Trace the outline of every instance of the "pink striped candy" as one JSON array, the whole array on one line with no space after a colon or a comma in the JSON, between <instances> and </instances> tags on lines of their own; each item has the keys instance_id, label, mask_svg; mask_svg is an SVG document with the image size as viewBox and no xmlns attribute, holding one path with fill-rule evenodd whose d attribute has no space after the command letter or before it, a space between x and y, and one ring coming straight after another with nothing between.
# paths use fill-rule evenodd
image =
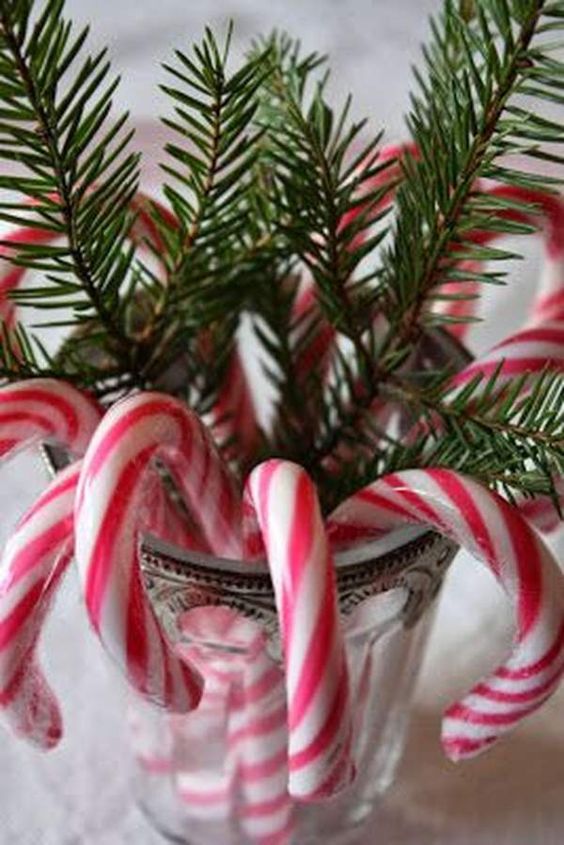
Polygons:
<instances>
[{"instance_id":1,"label":"pink striped candy","mask_svg":"<svg viewBox=\"0 0 564 845\"><path fill-rule=\"evenodd\" d=\"M176 730L187 758L198 756L202 741L209 735L221 736L227 722L227 736L223 764L206 771L205 759L201 768L176 773L177 790L186 811L192 818L221 819L236 816L247 841L261 845L288 845L292 828L293 804L288 792L286 695L283 672L266 651L265 634L261 628L226 607L203 607L189 611L179 623L184 641L175 649L185 660L197 666L205 680L205 689L198 709L180 722Z\"/></svg>"},{"instance_id":2,"label":"pink striped candy","mask_svg":"<svg viewBox=\"0 0 564 845\"><path fill-rule=\"evenodd\" d=\"M340 533L343 527L353 527L357 537L369 538L374 531L391 530L405 523L427 524L462 545L489 567L510 599L514 608L516 627L515 643L509 658L485 680L479 683L460 701L448 708L443 719L442 740L447 755L455 761L479 753L535 710L556 690L564 670L564 578L550 552L518 511L499 496L472 480L449 470L430 469L426 470L410 470L387 476L353 495L332 514L329 521L329 533Z\"/></svg>"},{"instance_id":3,"label":"pink striped candy","mask_svg":"<svg viewBox=\"0 0 564 845\"><path fill-rule=\"evenodd\" d=\"M479 374L484 375L484 386L489 377L499 371L497 382L500 388L508 381L524 374L541 374L548 366L553 370L564 370L564 322L553 322L524 328L495 346L492 350L472 363L453 378L453 385L460 386L466 384Z\"/></svg>"},{"instance_id":4,"label":"pink striped candy","mask_svg":"<svg viewBox=\"0 0 564 845\"><path fill-rule=\"evenodd\" d=\"M496 185L491 188L481 188L486 196L502 198L535 206L535 210L500 209L498 213L499 218L532 225L540 225L545 245L544 266L538 290L533 300L528 326L561 320L564 314L564 202L562 198L545 192L505 185ZM463 288L470 296L475 295L474 299L437 302L433 304L433 311L454 316L474 316L479 305L479 283L472 281L462 283L457 281L442 286L443 292L460 292ZM468 241L484 246L496 241L505 234L490 229L471 232L468 237ZM466 336L470 323L452 325L449 330L461 340ZM462 261L460 266L475 272L479 265Z\"/></svg>"},{"instance_id":5,"label":"pink striped candy","mask_svg":"<svg viewBox=\"0 0 564 845\"><path fill-rule=\"evenodd\" d=\"M62 721L59 706L37 663L35 652L38 639L53 597L72 557L72 519L73 505L80 469L79 461L59 474L20 522L6 544L0 566L0 708L5 719L14 732L46 750L56 745L62 734Z\"/></svg>"},{"instance_id":6,"label":"pink striped candy","mask_svg":"<svg viewBox=\"0 0 564 845\"><path fill-rule=\"evenodd\" d=\"M564 323L564 254L554 256L548 255L545 260L541 277L539 293L534 303L528 323L529 327L553 322Z\"/></svg>"},{"instance_id":7,"label":"pink striped candy","mask_svg":"<svg viewBox=\"0 0 564 845\"><path fill-rule=\"evenodd\" d=\"M197 607L185 614L177 623L183 637L176 649L177 654L200 671L205 683L203 695L197 710L186 717L179 717L175 729L180 760L175 776L176 788L186 814L193 818L220 820L234 816L236 811L239 774L237 770L239 750L230 735L229 725L234 707L235 690L239 685L247 660L253 659L259 646L265 640L262 630L229 607Z\"/></svg>"},{"instance_id":8,"label":"pink striped candy","mask_svg":"<svg viewBox=\"0 0 564 845\"><path fill-rule=\"evenodd\" d=\"M258 845L286 845L290 842L294 824L293 813L294 805L288 791L289 776L288 767L288 732L285 683L283 673L263 647L254 659L248 661L233 698L230 722L230 745L235 748L237 763L236 773L240 786L240 825L249 841Z\"/></svg>"},{"instance_id":9,"label":"pink striped candy","mask_svg":"<svg viewBox=\"0 0 564 845\"><path fill-rule=\"evenodd\" d=\"M95 630L135 688L148 697L173 710L184 712L198 703L201 690L200 678L173 653L160 628L144 592L138 562L137 541L141 529L139 509L150 470L157 458L163 461L200 525L211 551L219 555L237 557L240 551L240 504L229 474L200 420L178 400L157 393L142 393L119 402L106 414L93 439L85 456L75 511L76 557L88 612Z\"/></svg>"},{"instance_id":10,"label":"pink striped candy","mask_svg":"<svg viewBox=\"0 0 564 845\"><path fill-rule=\"evenodd\" d=\"M76 463L57 478L20 521L4 548L0 572L0 707L14 730L36 744L46 748L54 746L61 735L61 720L59 708L35 661L35 647L52 597L68 564L72 551L72 508L79 470ZM82 455L101 417L101 411L92 400L68 384L49 379L35 379L0 387L0 459L36 442L49 442L65 448L71 454Z\"/></svg>"},{"instance_id":11,"label":"pink striped candy","mask_svg":"<svg viewBox=\"0 0 564 845\"><path fill-rule=\"evenodd\" d=\"M13 264L11 259L15 256L21 245L49 243L57 240L58 236L49 230L31 227L24 227L8 232L4 238L4 243L0 248L0 322L8 328L13 328L15 320L15 302L8 296L21 285L27 272L27 268ZM164 246L157 227L152 219L150 205L148 198L142 194L138 194L131 202L131 208L138 213L131 231L132 242L142 242L147 240L157 253L161 253ZM163 217L168 216L166 210L158 204L159 212ZM37 204L32 200L30 206ZM173 219L169 215L169 221Z\"/></svg>"},{"instance_id":12,"label":"pink striped candy","mask_svg":"<svg viewBox=\"0 0 564 845\"><path fill-rule=\"evenodd\" d=\"M65 382L39 378L0 387L0 459L17 450L37 442L51 442L63 447L71 454L82 455L99 421L102 412L94 401Z\"/></svg>"},{"instance_id":13,"label":"pink striped candy","mask_svg":"<svg viewBox=\"0 0 564 845\"><path fill-rule=\"evenodd\" d=\"M235 450L232 446L230 457L240 457L245 461L249 461L257 448L259 433L254 406L247 379L237 349L232 355L218 398L211 411L213 425L218 427L219 436L226 441L233 440L236 444ZM27 227L8 233L5 239L7 243L0 250L0 321L8 330L15 327L15 302L8 296L23 282L27 269L13 264L10 260L21 244L36 244L54 241L53 232ZM153 216L153 208L171 227L176 225L174 217L160 204L139 193L131 201L131 209L137 213L130 234L133 243L141 244L146 243L157 257L162 256L165 246ZM17 352L17 342L13 349Z\"/></svg>"},{"instance_id":14,"label":"pink striped candy","mask_svg":"<svg viewBox=\"0 0 564 845\"><path fill-rule=\"evenodd\" d=\"M246 490L247 501L254 508L258 525L262 533L274 587L283 643L287 688L289 793L299 800L314 800L331 794L351 781L352 771L350 758L351 728L348 671L342 634L339 621L333 565L314 485L301 467L286 461L272 460L257 466L249 477Z\"/></svg>"},{"instance_id":15,"label":"pink striped candy","mask_svg":"<svg viewBox=\"0 0 564 845\"><path fill-rule=\"evenodd\" d=\"M252 461L258 447L260 435L254 404L247 378L239 352L236 347L231 354L229 363L218 395L210 414L211 419L210 426L213 430L216 442L228 444L223 451L227 460L238 460L244 465Z\"/></svg>"}]
</instances>

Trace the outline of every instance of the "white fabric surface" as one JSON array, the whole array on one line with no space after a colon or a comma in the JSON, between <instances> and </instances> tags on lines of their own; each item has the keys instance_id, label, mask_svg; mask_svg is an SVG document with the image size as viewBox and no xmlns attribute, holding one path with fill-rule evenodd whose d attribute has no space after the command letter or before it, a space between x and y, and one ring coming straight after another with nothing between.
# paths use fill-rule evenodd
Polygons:
<instances>
[{"instance_id":1,"label":"white fabric surface","mask_svg":"<svg viewBox=\"0 0 564 845\"><path fill-rule=\"evenodd\" d=\"M564 726L562 693L526 724L484 757L455 767L443 758L438 741L440 708L501 655L511 634L508 609L489 575L462 553L450 576L418 692L408 749L398 779L359 845L544 845L560 845L564 840ZM278 25L301 35L306 46L331 53L335 95L354 89L358 113L373 113L375 124L388 126L388 141L402 137L401 115L407 104L409 66L426 31L426 13L439 5L431 0L399 0L392 4L379 0L270 0L269 4L251 0L165 0L159 4L145 0L93 3L89 0L68 0L68 8L78 19L93 21L93 40L100 45L109 42L116 67L124 77L118 100L130 108L139 127L138 141L151 161L144 172L147 185L153 182L160 135L151 121L164 101L154 92L162 75L156 62L199 35L205 22L221 26L230 16L235 20L237 39ZM147 827L128 791L123 730L123 692L120 681L87 628L73 573L56 603L43 647L47 672L63 702L67 733L59 749L43 756L2 733L0 737L0 845L156 845L161 840ZM487 301L488 322L473 334L477 349L518 326L538 272L538 246L526 244L530 259L511 281L511 290L493 290ZM1 532L3 536L41 481L29 462L0 471Z\"/></svg>"}]
</instances>

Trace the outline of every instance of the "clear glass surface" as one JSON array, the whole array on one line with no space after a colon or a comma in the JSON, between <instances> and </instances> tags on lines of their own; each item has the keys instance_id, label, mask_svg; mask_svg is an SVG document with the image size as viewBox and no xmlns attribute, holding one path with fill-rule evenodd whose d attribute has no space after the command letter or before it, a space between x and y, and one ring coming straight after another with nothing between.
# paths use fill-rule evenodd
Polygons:
<instances>
[{"instance_id":1,"label":"clear glass surface","mask_svg":"<svg viewBox=\"0 0 564 845\"><path fill-rule=\"evenodd\" d=\"M210 628L211 608L199 608L206 616L195 616L196 624L184 626L183 643L187 655L199 665L207 681L200 707L186 716L169 715L137 700L130 704L129 722L135 765L135 790L139 803L151 822L169 841L197 845L345 845L369 818L379 798L392 782L404 747L414 685L432 620L435 601L429 600L419 618L406 624L405 609L409 588L395 586L362 602L343 620L352 691L354 732L352 752L357 774L352 784L337 796L319 803L297 805L282 801L258 818L246 818L246 786L238 750L231 740L246 711L240 695L246 673L256 660L281 671L276 649L253 651L258 625L239 616L229 636L221 622L221 613L235 611L215 608L219 621L216 635ZM260 703L266 713L284 707L284 684L273 684L267 700ZM246 719L260 718L260 713L249 712ZM283 821L289 822L283 833L272 833L284 826ZM197 621L206 618L205 631Z\"/></svg>"}]
</instances>

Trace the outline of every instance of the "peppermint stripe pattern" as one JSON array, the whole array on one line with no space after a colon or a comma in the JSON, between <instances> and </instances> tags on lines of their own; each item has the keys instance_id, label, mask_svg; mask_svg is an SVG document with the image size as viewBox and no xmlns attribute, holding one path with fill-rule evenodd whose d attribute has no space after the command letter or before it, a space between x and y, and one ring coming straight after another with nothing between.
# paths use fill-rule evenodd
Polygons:
<instances>
[{"instance_id":1,"label":"peppermint stripe pattern","mask_svg":"<svg viewBox=\"0 0 564 845\"><path fill-rule=\"evenodd\" d=\"M62 720L59 706L37 663L35 650L51 602L72 557L72 523L73 505L80 469L80 461L61 472L21 520L5 546L0 567L0 709L5 720L14 732L43 749L49 749L57 744L62 734Z\"/></svg>"},{"instance_id":2,"label":"peppermint stripe pattern","mask_svg":"<svg viewBox=\"0 0 564 845\"><path fill-rule=\"evenodd\" d=\"M238 797L237 746L230 736L230 723L235 705L235 688L239 687L247 660L255 654L259 643L265 640L261 629L228 607L196 607L185 614L177 623L182 637L175 650L181 658L198 669L205 679L204 693L197 710L176 726L177 739L186 750L187 767L180 766L175 773L176 788L186 814L195 819L221 820L235 816ZM214 767L202 775L202 767L190 767L191 758L207 759L206 747L217 747L217 738L226 735L222 764Z\"/></svg>"},{"instance_id":3,"label":"peppermint stripe pattern","mask_svg":"<svg viewBox=\"0 0 564 845\"><path fill-rule=\"evenodd\" d=\"M535 710L556 690L564 670L564 579L550 552L519 512L499 496L472 480L449 470L430 469L405 471L387 476L353 495L331 515L329 522L331 532L354 526L358 536L370 537L374 531L391 530L405 523L425 524L452 538L488 566L508 596L514 609L516 634L512 654L489 678L478 684L460 701L448 708L443 719L442 740L447 755L454 760L472 756L489 747L503 734Z\"/></svg>"},{"instance_id":4,"label":"peppermint stripe pattern","mask_svg":"<svg viewBox=\"0 0 564 845\"><path fill-rule=\"evenodd\" d=\"M240 784L241 801L240 814L241 827L249 841L258 845L286 845L290 841L294 823L293 814L294 805L288 791L288 727L284 673L269 656L264 646L244 668L239 686L235 688L230 721L229 740L237 759L237 778Z\"/></svg>"},{"instance_id":5,"label":"peppermint stripe pattern","mask_svg":"<svg viewBox=\"0 0 564 845\"><path fill-rule=\"evenodd\" d=\"M453 384L458 387L466 384L481 373L487 381L499 368L499 374L497 383L500 387L509 379L526 374L540 374L549 366L554 370L564 371L564 322L544 324L526 328L507 338L496 346L488 353L467 367L453 378Z\"/></svg>"},{"instance_id":6,"label":"peppermint stripe pattern","mask_svg":"<svg viewBox=\"0 0 564 845\"><path fill-rule=\"evenodd\" d=\"M232 352L225 376L214 405L210 413L210 426L218 443L228 444L223 451L227 459L238 459L245 463L251 462L258 446L260 434L253 400L244 367L238 351L236 347Z\"/></svg>"},{"instance_id":7,"label":"peppermint stripe pattern","mask_svg":"<svg viewBox=\"0 0 564 845\"><path fill-rule=\"evenodd\" d=\"M514 186L497 185L492 188L482 188L483 193L494 198L503 198L530 206L526 209L508 208L498 210L499 218L540 227L544 240L544 265L538 289L533 300L528 325L564 319L564 202L557 196L540 191L535 191ZM471 273L482 270L479 263L462 261L456 270L469 270L470 278L469 282L457 281L441 285L440 292L448 294L465 292L469 298L462 300L450 300L434 302L432 306L433 312L455 317L474 317L480 303L479 290L481 285L472 279ZM469 241L485 247L506 234L490 229L470 232L468 236ZM463 341L467 334L472 322L462 322L448 326L448 331Z\"/></svg>"},{"instance_id":8,"label":"peppermint stripe pattern","mask_svg":"<svg viewBox=\"0 0 564 845\"><path fill-rule=\"evenodd\" d=\"M95 630L128 679L142 694L173 710L183 712L192 708L200 698L201 686L199 677L174 654L164 637L144 592L138 563L137 542L140 529L139 510L145 485L156 458L164 463L200 525L211 551L219 555L236 557L240 552L240 504L231 477L199 419L177 400L155 393L144 393L129 398L113 406L97 430L85 457L75 509L76 556L88 612Z\"/></svg>"},{"instance_id":9,"label":"peppermint stripe pattern","mask_svg":"<svg viewBox=\"0 0 564 845\"><path fill-rule=\"evenodd\" d=\"M0 569L0 706L6 720L13 730L43 748L50 748L58 742L62 729L61 714L55 698L36 663L35 649L50 603L72 555L72 509L78 477L78 465L75 464L57 478L22 518L6 544ZM83 453L101 417L101 411L91 399L67 384L48 379L36 379L0 388L0 459L39 441L55 442L77 456Z\"/></svg>"},{"instance_id":10,"label":"peppermint stripe pattern","mask_svg":"<svg viewBox=\"0 0 564 845\"><path fill-rule=\"evenodd\" d=\"M0 387L0 459L17 450L30 445L35 442L48 441L64 447L70 454L82 455L100 419L101 411L94 401L65 382L49 379L32 379Z\"/></svg>"},{"instance_id":11,"label":"peppermint stripe pattern","mask_svg":"<svg viewBox=\"0 0 564 845\"><path fill-rule=\"evenodd\" d=\"M259 465L250 475L246 490L247 501L255 510L257 522L262 534L274 587L283 643L287 691L289 793L299 800L313 800L332 794L350 782L353 772L350 756L351 726L348 670L336 599L336 589L333 565L314 485L301 467L286 461L272 460Z\"/></svg>"}]
</instances>

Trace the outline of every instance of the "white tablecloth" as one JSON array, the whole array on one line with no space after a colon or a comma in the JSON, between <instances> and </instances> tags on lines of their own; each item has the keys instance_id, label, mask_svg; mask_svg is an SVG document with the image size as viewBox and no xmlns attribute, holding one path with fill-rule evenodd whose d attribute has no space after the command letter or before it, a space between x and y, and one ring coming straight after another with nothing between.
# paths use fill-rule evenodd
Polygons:
<instances>
[{"instance_id":1,"label":"white tablecloth","mask_svg":"<svg viewBox=\"0 0 564 845\"><path fill-rule=\"evenodd\" d=\"M492 580L477 564L461 554L451 573L417 695L411 735L398 780L375 817L369 833L358 845L543 845L560 845L564 840L564 739L563 694L557 695L545 709L484 757L455 767L443 758L438 741L440 709L503 653L511 633L507 608ZM426 13L439 5L431 0L400 0L393 4L376 0L271 0L266 5L255 0L179 1L124 0L94 4L86 0L68 0L68 9L80 19L93 18L95 42L109 42L116 66L124 78L119 99L131 108L139 129L139 142L153 162L144 171L147 185L154 180L159 135L152 120L163 99L154 93L161 76L156 61L167 57L172 46L184 46L199 35L205 22L220 27L230 16L235 20L237 38L278 25L300 34L306 46L330 52L333 61L335 95L354 89L359 114L372 113L376 125L387 125L390 141L402 136L401 115L407 104L409 65L426 30ZM73 574L57 600L42 649L48 674L63 702L67 735L59 748L44 757L2 733L0 740L0 845L151 845L160 841L149 829L131 799L124 765L122 686L87 628ZM487 302L489 326L480 327L473 336L477 349L518 326L538 271L538 246L526 244L530 262L511 279L511 291L493 291ZM40 482L31 469L0 473L1 530L3 534Z\"/></svg>"}]
</instances>

